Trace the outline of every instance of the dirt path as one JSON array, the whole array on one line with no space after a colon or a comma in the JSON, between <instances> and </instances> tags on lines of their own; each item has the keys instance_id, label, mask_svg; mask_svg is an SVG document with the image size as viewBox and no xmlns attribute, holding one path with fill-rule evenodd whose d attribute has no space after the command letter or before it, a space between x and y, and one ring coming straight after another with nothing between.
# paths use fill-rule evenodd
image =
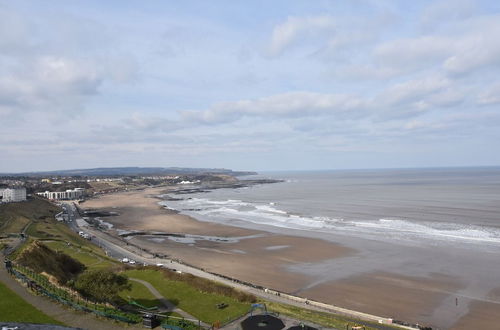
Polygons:
<instances>
[{"instance_id":1,"label":"dirt path","mask_svg":"<svg viewBox=\"0 0 500 330\"><path fill-rule=\"evenodd\" d=\"M134 278L130 278L128 279L142 284L166 307L169 312L171 311L177 313L186 318L189 319L197 320L197 318L186 312L178 308L164 297L161 294L158 290L148 282L146 281ZM201 321L201 325L206 326L208 327L209 325L202 322Z\"/></svg>"},{"instance_id":2,"label":"dirt path","mask_svg":"<svg viewBox=\"0 0 500 330\"><path fill-rule=\"evenodd\" d=\"M109 320L99 319L92 314L75 311L69 308L66 308L42 296L37 296L30 293L18 282L11 277L7 272L2 262L0 269L0 281L27 302L34 306L44 313L61 322L68 326L87 329L97 330L114 329L144 329L139 325L128 325Z\"/></svg>"}]
</instances>

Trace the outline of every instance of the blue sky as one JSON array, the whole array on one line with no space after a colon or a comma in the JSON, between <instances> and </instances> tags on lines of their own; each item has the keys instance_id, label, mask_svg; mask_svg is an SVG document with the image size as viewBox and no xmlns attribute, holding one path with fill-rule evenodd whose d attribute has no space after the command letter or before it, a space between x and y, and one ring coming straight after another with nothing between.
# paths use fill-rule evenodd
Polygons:
<instances>
[{"instance_id":1,"label":"blue sky","mask_svg":"<svg viewBox=\"0 0 500 330\"><path fill-rule=\"evenodd\" d=\"M8 172L110 166L174 166L269 170L500 165L500 3L496 1L250 1L0 1L0 172Z\"/></svg>"}]
</instances>

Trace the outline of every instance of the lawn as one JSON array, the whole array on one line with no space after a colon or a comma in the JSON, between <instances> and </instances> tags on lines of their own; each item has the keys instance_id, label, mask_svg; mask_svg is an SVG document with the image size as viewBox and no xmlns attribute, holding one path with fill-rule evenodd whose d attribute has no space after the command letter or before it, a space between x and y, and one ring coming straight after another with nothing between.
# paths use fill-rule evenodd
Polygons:
<instances>
[{"instance_id":1,"label":"lawn","mask_svg":"<svg viewBox=\"0 0 500 330\"><path fill-rule=\"evenodd\" d=\"M167 299L181 309L204 322L211 324L217 321L223 323L243 315L250 310L250 303L242 303L233 298L211 293L205 293L198 290L183 282L166 279L161 272L149 269L150 270L130 270L122 272L129 277L141 279L150 283ZM229 306L221 310L215 306L220 303L225 303Z\"/></svg>"},{"instance_id":2,"label":"lawn","mask_svg":"<svg viewBox=\"0 0 500 330\"><path fill-rule=\"evenodd\" d=\"M31 323L52 324L65 325L60 322L48 316L24 300L0 282L0 320L6 322L24 322Z\"/></svg>"},{"instance_id":3,"label":"lawn","mask_svg":"<svg viewBox=\"0 0 500 330\"><path fill-rule=\"evenodd\" d=\"M131 291L125 290L120 292L119 296L128 302L132 300L148 308L153 307L161 307L162 305L159 300L155 298L153 294L142 284L134 281L128 281L131 285Z\"/></svg>"}]
</instances>

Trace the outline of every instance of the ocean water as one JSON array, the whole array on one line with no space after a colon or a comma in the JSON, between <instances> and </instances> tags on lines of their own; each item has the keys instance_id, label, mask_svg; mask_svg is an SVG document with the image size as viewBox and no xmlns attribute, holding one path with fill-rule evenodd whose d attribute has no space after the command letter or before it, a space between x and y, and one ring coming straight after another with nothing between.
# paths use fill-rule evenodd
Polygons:
<instances>
[{"instance_id":1,"label":"ocean water","mask_svg":"<svg viewBox=\"0 0 500 330\"><path fill-rule=\"evenodd\" d=\"M282 179L282 183L260 185L246 188L216 190L206 193L198 193L175 196L185 198L180 201L167 201L164 205L201 220L252 228L290 229L302 231L304 235L318 233L326 235L360 238L403 244L453 245L458 243L473 247L487 247L491 249L500 249L500 168L441 168L435 169L369 170L262 173L258 177Z\"/></svg>"}]
</instances>

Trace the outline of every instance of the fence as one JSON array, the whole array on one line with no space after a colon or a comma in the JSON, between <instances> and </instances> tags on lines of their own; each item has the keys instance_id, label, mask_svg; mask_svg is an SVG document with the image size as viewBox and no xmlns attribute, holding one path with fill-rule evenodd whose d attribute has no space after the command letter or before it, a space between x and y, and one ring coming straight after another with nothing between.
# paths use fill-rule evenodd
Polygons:
<instances>
[{"instance_id":1,"label":"fence","mask_svg":"<svg viewBox=\"0 0 500 330\"><path fill-rule=\"evenodd\" d=\"M68 306L76 310L92 313L99 316L113 319L117 321L129 323L137 323L142 320L141 316L134 314L123 312L105 305L89 302L78 297L74 294L52 284L46 277L20 265L14 264L12 266L7 268L8 272L19 279L31 289L38 293L46 296L51 299Z\"/></svg>"}]
</instances>

